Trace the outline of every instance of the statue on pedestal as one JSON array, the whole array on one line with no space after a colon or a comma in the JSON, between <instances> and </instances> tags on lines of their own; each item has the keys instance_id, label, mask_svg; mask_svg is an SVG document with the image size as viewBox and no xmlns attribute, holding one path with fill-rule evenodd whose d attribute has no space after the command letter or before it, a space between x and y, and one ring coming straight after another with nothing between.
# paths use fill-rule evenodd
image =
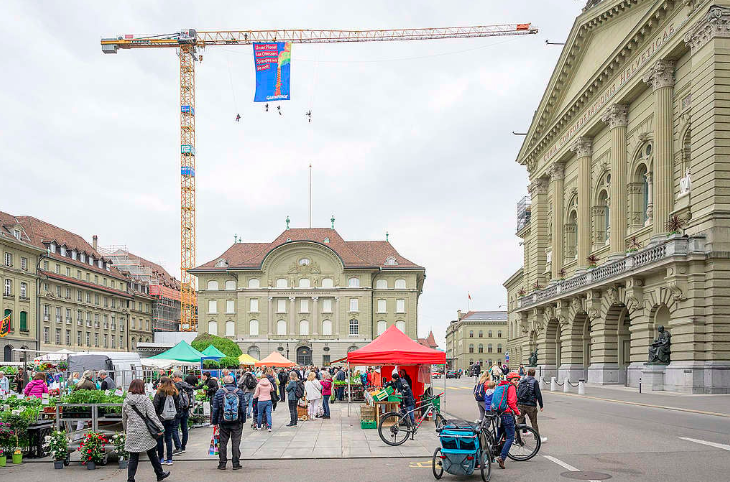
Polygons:
<instances>
[{"instance_id":1,"label":"statue on pedestal","mask_svg":"<svg viewBox=\"0 0 730 482\"><path fill-rule=\"evenodd\" d=\"M529 367L535 367L537 366L538 356L538 352L537 347L534 352L532 352L529 358Z\"/></svg>"},{"instance_id":2,"label":"statue on pedestal","mask_svg":"<svg viewBox=\"0 0 730 482\"><path fill-rule=\"evenodd\" d=\"M661 324L658 328L658 336L652 343L649 348L649 353L648 364L670 364L670 354L671 334L665 330Z\"/></svg>"}]
</instances>

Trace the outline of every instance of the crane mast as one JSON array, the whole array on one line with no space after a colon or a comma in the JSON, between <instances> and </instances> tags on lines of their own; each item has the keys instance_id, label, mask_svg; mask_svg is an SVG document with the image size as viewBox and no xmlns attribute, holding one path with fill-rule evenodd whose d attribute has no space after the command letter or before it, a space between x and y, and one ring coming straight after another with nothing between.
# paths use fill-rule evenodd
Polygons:
<instances>
[{"instance_id":1,"label":"crane mast","mask_svg":"<svg viewBox=\"0 0 730 482\"><path fill-rule=\"evenodd\" d=\"M314 30L310 29L198 31L194 29L188 29L168 34L156 35L132 35L128 34L101 40L102 53L115 54L120 49L174 48L178 51L180 70L180 158L181 180L181 331L195 331L197 327L197 279L188 271L196 265L196 208L195 177L196 173L195 126L195 62L199 60L199 50L211 46L247 45L256 42L341 43L396 41L531 35L539 32L530 23L483 26L383 30Z\"/></svg>"}]
</instances>

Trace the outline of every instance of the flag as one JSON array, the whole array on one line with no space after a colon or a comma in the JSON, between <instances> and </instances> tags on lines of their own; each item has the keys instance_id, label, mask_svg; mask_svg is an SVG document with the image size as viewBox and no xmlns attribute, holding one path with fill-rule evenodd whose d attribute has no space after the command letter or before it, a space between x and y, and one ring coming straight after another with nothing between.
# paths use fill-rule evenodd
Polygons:
<instances>
[{"instance_id":1,"label":"flag","mask_svg":"<svg viewBox=\"0 0 730 482\"><path fill-rule=\"evenodd\" d=\"M9 333L10 329L11 314L6 315L0 322L0 338L4 337Z\"/></svg>"},{"instance_id":2,"label":"flag","mask_svg":"<svg viewBox=\"0 0 730 482\"><path fill-rule=\"evenodd\" d=\"M472 300L470 293L468 293L468 299L471 300Z\"/></svg>"}]
</instances>

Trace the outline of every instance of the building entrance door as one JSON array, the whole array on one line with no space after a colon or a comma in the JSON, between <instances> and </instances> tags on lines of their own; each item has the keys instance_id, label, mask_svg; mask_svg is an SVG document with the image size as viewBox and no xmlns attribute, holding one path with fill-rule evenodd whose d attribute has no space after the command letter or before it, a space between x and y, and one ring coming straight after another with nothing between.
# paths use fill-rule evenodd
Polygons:
<instances>
[{"instance_id":1,"label":"building entrance door","mask_svg":"<svg viewBox=\"0 0 730 482\"><path fill-rule=\"evenodd\" d=\"M311 348L304 346L297 348L297 364L301 366L308 365L312 365L312 357Z\"/></svg>"}]
</instances>

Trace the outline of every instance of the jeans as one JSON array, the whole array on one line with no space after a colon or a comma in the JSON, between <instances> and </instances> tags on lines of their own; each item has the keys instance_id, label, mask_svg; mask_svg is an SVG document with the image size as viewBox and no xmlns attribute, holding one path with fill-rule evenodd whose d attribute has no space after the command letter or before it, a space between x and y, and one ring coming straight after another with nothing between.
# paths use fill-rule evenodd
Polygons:
<instances>
[{"instance_id":1,"label":"jeans","mask_svg":"<svg viewBox=\"0 0 730 482\"><path fill-rule=\"evenodd\" d=\"M483 420L485 415L485 405L484 401L477 401L477 403L479 411L479 420Z\"/></svg>"},{"instance_id":2,"label":"jeans","mask_svg":"<svg viewBox=\"0 0 730 482\"><path fill-rule=\"evenodd\" d=\"M175 418L176 425L172 433L172 437L174 445L176 449L185 449L187 444L188 438L188 424L189 414L187 410L185 410L183 415L179 418ZM182 432L182 439L181 439L178 431L178 427Z\"/></svg>"},{"instance_id":3,"label":"jeans","mask_svg":"<svg viewBox=\"0 0 730 482\"><path fill-rule=\"evenodd\" d=\"M252 392L248 393L244 392L243 395L244 402L246 406L246 410L247 418L250 418L252 414L252 410L253 394Z\"/></svg>"},{"instance_id":4,"label":"jeans","mask_svg":"<svg viewBox=\"0 0 730 482\"><path fill-rule=\"evenodd\" d=\"M135 476L137 471L140 453L133 452L129 454L128 471L127 482L135 482ZM162 466L156 452L155 448L147 450L146 453L156 474L159 478L164 472Z\"/></svg>"},{"instance_id":5,"label":"jeans","mask_svg":"<svg viewBox=\"0 0 730 482\"><path fill-rule=\"evenodd\" d=\"M340 386L336 388L336 397L338 401L342 401L344 398L345 387L344 386Z\"/></svg>"},{"instance_id":6,"label":"jeans","mask_svg":"<svg viewBox=\"0 0 730 482\"><path fill-rule=\"evenodd\" d=\"M329 394L327 395L323 395L322 402L323 400L323 406L324 416L329 418L330 416L330 410L329 406L330 396Z\"/></svg>"},{"instance_id":7,"label":"jeans","mask_svg":"<svg viewBox=\"0 0 730 482\"><path fill-rule=\"evenodd\" d=\"M279 391L280 395L279 396L282 403L286 402L286 383L279 385Z\"/></svg>"},{"instance_id":8,"label":"jeans","mask_svg":"<svg viewBox=\"0 0 730 482\"><path fill-rule=\"evenodd\" d=\"M267 428L271 428L272 424L272 401L270 400L263 401L259 400L258 403L258 408L257 423L260 428L262 424L262 419L265 415L265 420Z\"/></svg>"},{"instance_id":9,"label":"jeans","mask_svg":"<svg viewBox=\"0 0 730 482\"><path fill-rule=\"evenodd\" d=\"M157 450L158 456L161 461L172 460L173 445L172 438L173 431L176 430L176 419L171 420L163 420L162 422L164 429L164 436L157 439ZM164 449L166 445L167 451L167 458L164 457Z\"/></svg>"},{"instance_id":10,"label":"jeans","mask_svg":"<svg viewBox=\"0 0 730 482\"><path fill-rule=\"evenodd\" d=\"M229 438L231 441L232 464L235 467L240 465L240 445L242 436L243 424L244 423L240 422L232 425L219 424L219 465L225 466L227 462L227 449Z\"/></svg>"},{"instance_id":11,"label":"jeans","mask_svg":"<svg viewBox=\"0 0 730 482\"><path fill-rule=\"evenodd\" d=\"M501 414L501 426L498 433L498 440L500 439L503 432L505 435L505 442L501 452L500 456L503 461L507 459L507 455L514 441L515 435L515 421L513 415L510 413Z\"/></svg>"},{"instance_id":12,"label":"jeans","mask_svg":"<svg viewBox=\"0 0 730 482\"><path fill-rule=\"evenodd\" d=\"M297 401L295 397L294 399L290 398L288 401L288 405L290 413L290 424L293 425L297 425L298 416L297 413Z\"/></svg>"},{"instance_id":13,"label":"jeans","mask_svg":"<svg viewBox=\"0 0 730 482\"><path fill-rule=\"evenodd\" d=\"M409 418L411 423L411 425L415 425L415 404L411 404L403 406L402 413L404 414L408 413Z\"/></svg>"}]
</instances>

